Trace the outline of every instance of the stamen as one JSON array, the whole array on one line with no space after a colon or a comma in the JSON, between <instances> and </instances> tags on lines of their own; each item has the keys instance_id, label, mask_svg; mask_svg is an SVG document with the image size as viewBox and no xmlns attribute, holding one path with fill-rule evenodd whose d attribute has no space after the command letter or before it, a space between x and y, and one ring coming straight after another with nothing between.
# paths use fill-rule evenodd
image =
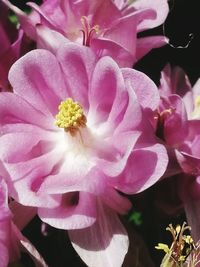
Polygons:
<instances>
[{"instance_id":1,"label":"stamen","mask_svg":"<svg viewBox=\"0 0 200 267\"><path fill-rule=\"evenodd\" d=\"M75 102L70 98L69 98L64 101L61 102L58 108L59 111L55 118L56 118L56 123L55 121L56 126L61 127L59 128L64 128L65 131L70 133L72 136L76 134L80 127L85 127L86 125L87 120L84 114L83 109L77 102Z\"/></svg>"},{"instance_id":2,"label":"stamen","mask_svg":"<svg viewBox=\"0 0 200 267\"><path fill-rule=\"evenodd\" d=\"M99 25L94 25L91 29L91 27L87 18L88 17L82 16L81 20L82 26L83 24L83 29L81 29L81 31L83 34L83 45L88 46L90 46L90 42L92 38L92 37L96 32L96 35L99 31Z\"/></svg>"},{"instance_id":3,"label":"stamen","mask_svg":"<svg viewBox=\"0 0 200 267\"><path fill-rule=\"evenodd\" d=\"M172 234L173 240L173 241L170 248L166 244L160 243L154 248L161 250L163 250L166 254L162 262L163 266L170 266L168 267L177 266L182 266L181 264L185 262L188 257L195 247L194 242L191 236L189 235L185 235L184 232L192 229L184 222L182 226L178 225L174 228L171 223L166 229Z\"/></svg>"}]
</instances>

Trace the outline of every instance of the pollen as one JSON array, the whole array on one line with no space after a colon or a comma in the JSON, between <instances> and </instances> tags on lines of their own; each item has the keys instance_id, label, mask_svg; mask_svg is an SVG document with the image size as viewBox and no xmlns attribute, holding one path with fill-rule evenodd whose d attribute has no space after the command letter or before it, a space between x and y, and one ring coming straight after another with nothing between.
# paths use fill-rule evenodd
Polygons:
<instances>
[{"instance_id":1,"label":"pollen","mask_svg":"<svg viewBox=\"0 0 200 267\"><path fill-rule=\"evenodd\" d=\"M69 132L73 135L80 129L78 128L84 127L86 126L86 122L87 122L83 109L80 104L74 101L70 98L69 98L64 101L62 101L58 107L59 112L58 113L55 117L56 119L55 125L59 127L60 128L65 128L63 129L67 132Z\"/></svg>"},{"instance_id":2,"label":"pollen","mask_svg":"<svg viewBox=\"0 0 200 267\"><path fill-rule=\"evenodd\" d=\"M83 45L88 46L89 48L91 40L93 36L98 34L100 29L99 25L94 25L92 28L87 17L86 16L82 16L81 19L81 24L83 25L83 29L81 29L81 31L83 34Z\"/></svg>"}]
</instances>

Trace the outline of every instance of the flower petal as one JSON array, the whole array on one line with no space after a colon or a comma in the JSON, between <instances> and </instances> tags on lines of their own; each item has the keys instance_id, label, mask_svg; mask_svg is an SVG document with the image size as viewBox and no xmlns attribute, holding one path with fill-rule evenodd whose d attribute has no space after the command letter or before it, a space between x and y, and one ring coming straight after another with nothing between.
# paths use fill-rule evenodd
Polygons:
<instances>
[{"instance_id":1,"label":"flower petal","mask_svg":"<svg viewBox=\"0 0 200 267\"><path fill-rule=\"evenodd\" d=\"M95 197L91 194L83 192L78 193L74 192L63 195L62 199L59 206L55 208L50 209L46 208L38 208L38 214L42 221L59 229L81 229L90 226L95 222L96 218L96 202Z\"/></svg>"},{"instance_id":2,"label":"flower petal","mask_svg":"<svg viewBox=\"0 0 200 267\"><path fill-rule=\"evenodd\" d=\"M90 46L91 48L99 57L108 56L112 57L117 63L120 67L132 67L132 66L135 62L135 58L130 52L123 48L123 47L112 40L110 40L106 38L98 37L100 38L92 38Z\"/></svg>"},{"instance_id":3,"label":"flower petal","mask_svg":"<svg viewBox=\"0 0 200 267\"><path fill-rule=\"evenodd\" d=\"M90 78L90 74L94 68L96 60L96 58L92 51L87 47L81 46L74 44L70 43L65 45L59 50L57 55L58 59L61 64L62 69L64 73L65 83L66 83L68 92L70 96L74 101L78 101L86 112L88 109L88 91Z\"/></svg>"},{"instance_id":4,"label":"flower petal","mask_svg":"<svg viewBox=\"0 0 200 267\"><path fill-rule=\"evenodd\" d=\"M100 202L98 205L98 218L94 224L86 229L76 230L69 231L69 236L71 240L73 246L79 255L86 264L90 267L100 267L104 266L109 267L121 267L125 256L128 250L129 243L127 234L125 229L119 219L116 213L109 208L105 206Z\"/></svg>"},{"instance_id":5,"label":"flower petal","mask_svg":"<svg viewBox=\"0 0 200 267\"><path fill-rule=\"evenodd\" d=\"M40 126L42 128L52 129L54 127L53 123L54 119L47 117L39 111L35 109L32 105L28 103L21 97L12 93L1 93L0 96L0 121L1 127L4 125L10 126L10 130L12 126L12 124L17 124L26 123Z\"/></svg>"},{"instance_id":6,"label":"flower petal","mask_svg":"<svg viewBox=\"0 0 200 267\"><path fill-rule=\"evenodd\" d=\"M122 68L123 76L127 85L131 85L136 94L140 104L145 108L154 110L158 108L160 98L159 95L158 90L155 84L154 83L148 76L141 72L132 69L124 68L123 70Z\"/></svg>"},{"instance_id":7,"label":"flower petal","mask_svg":"<svg viewBox=\"0 0 200 267\"><path fill-rule=\"evenodd\" d=\"M12 86L15 94L19 95L34 106L36 109L49 116L53 115L53 116L57 113L60 102L67 97L67 93L65 89L65 85L59 65L54 55L48 51L44 50L33 50L20 59L16 62L12 66L9 73L9 79Z\"/></svg>"},{"instance_id":8,"label":"flower petal","mask_svg":"<svg viewBox=\"0 0 200 267\"><path fill-rule=\"evenodd\" d=\"M117 180L113 180L113 185L117 189L123 192L128 194L132 194L137 193L143 191L148 188L152 185L157 182L164 173L167 167L168 159L166 151L163 145L155 144L144 148L133 151L128 160L127 165L124 171L120 175Z\"/></svg>"},{"instance_id":9,"label":"flower petal","mask_svg":"<svg viewBox=\"0 0 200 267\"><path fill-rule=\"evenodd\" d=\"M88 116L89 121L96 118L95 123L100 122L106 122L109 116L112 116L112 109L114 106L116 114L116 105L119 105L123 92L125 89L123 77L119 68L115 62L109 57L102 57L98 62L94 70L91 81L91 86L89 92L89 100L90 108ZM114 102L117 101L117 103Z\"/></svg>"}]
</instances>

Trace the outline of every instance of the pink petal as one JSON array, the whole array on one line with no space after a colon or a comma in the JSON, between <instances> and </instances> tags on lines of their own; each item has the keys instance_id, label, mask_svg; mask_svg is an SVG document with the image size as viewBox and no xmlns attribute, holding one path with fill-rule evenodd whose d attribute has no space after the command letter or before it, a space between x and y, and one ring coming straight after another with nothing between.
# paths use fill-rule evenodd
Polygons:
<instances>
[{"instance_id":1,"label":"pink petal","mask_svg":"<svg viewBox=\"0 0 200 267\"><path fill-rule=\"evenodd\" d=\"M120 70L116 63L109 57L102 57L98 62L94 70L91 81L91 85L89 91L89 98L90 108L89 112L88 117L90 117L90 112L92 117L97 118L95 122L97 123L99 119L104 122L108 119L109 116L112 116L113 105L116 111L116 105L119 105L120 99L122 94L125 90L123 78Z\"/></svg>"},{"instance_id":2,"label":"pink petal","mask_svg":"<svg viewBox=\"0 0 200 267\"><path fill-rule=\"evenodd\" d=\"M30 207L24 206L15 201L12 201L9 205L9 207L13 215L13 220L12 220L17 227L21 230L30 222L37 213L37 209L33 207Z\"/></svg>"},{"instance_id":3,"label":"pink petal","mask_svg":"<svg viewBox=\"0 0 200 267\"><path fill-rule=\"evenodd\" d=\"M128 194L132 194L143 191L151 186L159 180L164 173L166 169L168 162L168 158L164 146L158 144L154 145L133 151L131 155L128 160L126 168L120 175L117 180L112 182L116 189Z\"/></svg>"},{"instance_id":4,"label":"pink petal","mask_svg":"<svg viewBox=\"0 0 200 267\"><path fill-rule=\"evenodd\" d=\"M200 173L200 157L198 157L198 158L190 154L186 153L182 151L175 150L178 163L179 163L182 169L185 173L195 175L199 175Z\"/></svg>"},{"instance_id":5,"label":"pink petal","mask_svg":"<svg viewBox=\"0 0 200 267\"><path fill-rule=\"evenodd\" d=\"M160 88L161 95L164 96L168 97L172 94L177 94L181 96L181 97L186 96L184 95L192 90L192 88L189 79L183 70L179 67L175 67L172 69L169 64L167 64L161 73Z\"/></svg>"},{"instance_id":6,"label":"pink petal","mask_svg":"<svg viewBox=\"0 0 200 267\"><path fill-rule=\"evenodd\" d=\"M95 197L91 194L83 192L78 193L70 193L63 195L62 200L59 206L55 208L51 209L45 208L38 208L38 214L42 221L59 229L81 229L90 226L95 222L96 218L96 201ZM77 198L78 203L73 203Z\"/></svg>"},{"instance_id":7,"label":"pink petal","mask_svg":"<svg viewBox=\"0 0 200 267\"><path fill-rule=\"evenodd\" d=\"M126 166L128 158L129 158L134 146L138 139L140 135L140 132L134 131L136 132L126 132L112 137L112 141L114 148L118 151L119 157L118 159L106 158L107 157L99 158L97 160L97 165L102 171L106 176L110 176L113 177L118 175L123 171Z\"/></svg>"},{"instance_id":8,"label":"pink petal","mask_svg":"<svg viewBox=\"0 0 200 267\"><path fill-rule=\"evenodd\" d=\"M122 17L115 21L114 25L108 28L104 34L103 37L111 40L117 43L125 49L131 54L135 57L136 49L137 31L137 27L138 21L140 21L142 16L152 16L152 12L154 14L152 10L144 10L137 12L133 12L133 13L127 16Z\"/></svg>"},{"instance_id":9,"label":"pink petal","mask_svg":"<svg viewBox=\"0 0 200 267\"><path fill-rule=\"evenodd\" d=\"M64 46L62 45L69 42L69 40L60 33L56 31L54 31L50 29L44 25L38 25L36 26L37 34L37 47L40 48L45 49L51 52L56 55L57 52L59 48L60 47Z\"/></svg>"},{"instance_id":10,"label":"pink petal","mask_svg":"<svg viewBox=\"0 0 200 267\"><path fill-rule=\"evenodd\" d=\"M133 87L131 83L127 83L125 79L127 93L128 95L128 99L125 107L124 114L122 112L122 116L118 118L120 118L120 119L114 133L115 133L116 136L122 132L129 132L139 130L137 129L141 130L141 124L143 124L143 115L141 107L136 95L133 89ZM134 113L134 119L130 120L130 119Z\"/></svg>"},{"instance_id":11,"label":"pink petal","mask_svg":"<svg viewBox=\"0 0 200 267\"><path fill-rule=\"evenodd\" d=\"M117 212L121 214L126 214L130 208L131 204L128 199L122 196L113 188L109 186L107 177L99 170L97 168L93 168L85 177L74 177L70 175L69 176L65 174L50 176L45 180L40 188L40 192L45 192L51 194L60 194L76 192L86 192L94 194L96 196L100 196L103 202L108 206Z\"/></svg>"},{"instance_id":12,"label":"pink petal","mask_svg":"<svg viewBox=\"0 0 200 267\"><path fill-rule=\"evenodd\" d=\"M117 20L121 15L120 11L116 8L115 4L111 1L95 1L98 3L98 7L90 11L94 14L93 17L93 22L97 25L101 25L102 28L110 28L113 23L113 21ZM89 1L90 6L91 5L91 1ZM103 13L103 17L102 15ZM112 17L111 15L112 13Z\"/></svg>"},{"instance_id":13,"label":"pink petal","mask_svg":"<svg viewBox=\"0 0 200 267\"><path fill-rule=\"evenodd\" d=\"M0 239L0 257L1 267L7 267L9 262L9 256L7 248L3 243L2 244ZM1 235L1 231L0 229L0 233Z\"/></svg>"},{"instance_id":14,"label":"pink petal","mask_svg":"<svg viewBox=\"0 0 200 267\"><path fill-rule=\"evenodd\" d=\"M154 10L155 13L156 11L156 18L154 19L145 19L145 16L139 25L138 28L139 31L156 27L162 24L165 20L168 14L169 10L168 1L166 0L156 0L152 1L146 0L141 0L137 1L132 4L134 8L138 9L139 10L147 8Z\"/></svg>"},{"instance_id":15,"label":"pink petal","mask_svg":"<svg viewBox=\"0 0 200 267\"><path fill-rule=\"evenodd\" d=\"M9 75L9 79L11 84L12 84L14 93L19 95L43 113L48 115L48 116L56 114L58 110L58 106L62 100L66 98L67 94L61 71L58 63L54 55L49 52L45 50L33 50L17 61L11 68Z\"/></svg>"},{"instance_id":16,"label":"pink petal","mask_svg":"<svg viewBox=\"0 0 200 267\"><path fill-rule=\"evenodd\" d=\"M122 69L123 76L127 85L131 85L137 96L140 104L145 108L154 110L158 108L160 98L159 95L158 90L156 86L152 80L146 75L141 72L131 69L126 68Z\"/></svg>"},{"instance_id":17,"label":"pink petal","mask_svg":"<svg viewBox=\"0 0 200 267\"><path fill-rule=\"evenodd\" d=\"M86 264L90 267L100 267L104 266L109 267L121 267L125 256L128 250L129 242L127 234L125 229L119 219L116 213L109 208L99 203L98 206L98 218L96 222L91 226L85 229L77 230L73 230L69 231L69 236L71 240L73 246L79 255Z\"/></svg>"},{"instance_id":18,"label":"pink petal","mask_svg":"<svg viewBox=\"0 0 200 267\"><path fill-rule=\"evenodd\" d=\"M85 111L89 110L88 109L88 92L90 77L90 75L95 66L96 58L92 51L87 47L77 45L70 43L70 44L63 46L63 48L58 51L58 59L61 64L62 69L64 73L65 82L67 86L68 93L73 99L81 104Z\"/></svg>"},{"instance_id":19,"label":"pink petal","mask_svg":"<svg viewBox=\"0 0 200 267\"><path fill-rule=\"evenodd\" d=\"M167 44L168 44L168 39L164 36L151 36L153 37L148 37L138 38L137 40L136 55L136 59L137 61L141 59L143 57L149 52L152 50L152 49L161 47Z\"/></svg>"},{"instance_id":20,"label":"pink petal","mask_svg":"<svg viewBox=\"0 0 200 267\"><path fill-rule=\"evenodd\" d=\"M33 206L44 206L53 207L57 206L60 198L61 197L57 196L45 195L41 193L37 193L43 181L45 180L46 176L50 175L52 171L60 160L56 151L54 150L39 156L39 155L28 160L20 162L14 163L8 163L4 160L4 166L7 171L7 179L9 183L11 196L19 202L24 205ZM20 193L23 192L23 194Z\"/></svg>"},{"instance_id":21,"label":"pink petal","mask_svg":"<svg viewBox=\"0 0 200 267\"><path fill-rule=\"evenodd\" d=\"M132 67L132 66L135 62L135 58L131 53L115 42L106 38L104 38L98 37L100 38L92 38L90 46L91 48L99 58L105 56L109 56L113 58L117 63L120 67Z\"/></svg>"},{"instance_id":22,"label":"pink petal","mask_svg":"<svg viewBox=\"0 0 200 267\"><path fill-rule=\"evenodd\" d=\"M174 147L178 147L183 141L186 137L188 133L187 117L186 110L184 104L184 103L181 98L177 95L170 95L168 99L169 103L167 108L172 108L172 114L166 118L164 132L165 139L168 145L172 145Z\"/></svg>"},{"instance_id":23,"label":"pink petal","mask_svg":"<svg viewBox=\"0 0 200 267\"><path fill-rule=\"evenodd\" d=\"M191 227L192 237L193 238L195 242L199 241L200 237L199 229L200 225L200 200L195 199L191 196L188 194L186 195L188 195L186 200L184 202L184 207L186 214L188 225Z\"/></svg>"},{"instance_id":24,"label":"pink petal","mask_svg":"<svg viewBox=\"0 0 200 267\"><path fill-rule=\"evenodd\" d=\"M54 128L53 124L54 119L50 117L51 118L47 117L25 101L19 96L12 93L1 93L0 96L0 122L2 127L2 125L28 123L35 125L42 126L40 127L50 129Z\"/></svg>"},{"instance_id":25,"label":"pink petal","mask_svg":"<svg viewBox=\"0 0 200 267\"><path fill-rule=\"evenodd\" d=\"M26 237L22 235L20 231L18 229L14 224L12 224L12 228L15 235L19 241L20 241L21 245L26 252L31 256L34 262L36 267L48 267L44 260L36 249Z\"/></svg>"}]
</instances>

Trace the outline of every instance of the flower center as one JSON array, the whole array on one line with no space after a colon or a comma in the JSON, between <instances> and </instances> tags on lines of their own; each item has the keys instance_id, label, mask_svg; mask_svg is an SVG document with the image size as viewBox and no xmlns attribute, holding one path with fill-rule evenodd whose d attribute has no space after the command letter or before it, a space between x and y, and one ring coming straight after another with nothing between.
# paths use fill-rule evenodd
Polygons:
<instances>
[{"instance_id":1,"label":"flower center","mask_svg":"<svg viewBox=\"0 0 200 267\"><path fill-rule=\"evenodd\" d=\"M91 28L91 27L87 18L88 17L82 16L81 20L82 26L83 24L83 29L81 29L81 31L83 34L83 45L88 46L90 46L90 42L92 38L93 35L98 33L99 31L99 25L96 25Z\"/></svg>"},{"instance_id":2,"label":"flower center","mask_svg":"<svg viewBox=\"0 0 200 267\"><path fill-rule=\"evenodd\" d=\"M192 119L199 119L200 117L200 96L198 96L195 98L194 109L194 110L191 115L192 115Z\"/></svg>"},{"instance_id":3,"label":"flower center","mask_svg":"<svg viewBox=\"0 0 200 267\"><path fill-rule=\"evenodd\" d=\"M83 109L79 104L80 103L75 102L70 98L69 98L64 101L61 102L58 108L59 111L55 118L56 118L56 122L55 123L58 127L63 128L64 128L65 131L70 133L73 137L79 129L81 127L85 127L86 125L87 120L84 114Z\"/></svg>"},{"instance_id":4,"label":"flower center","mask_svg":"<svg viewBox=\"0 0 200 267\"><path fill-rule=\"evenodd\" d=\"M164 132L165 122L168 117L172 115L175 109L171 107L170 107L166 109L164 109L164 110L160 112L161 111L157 111L157 113L154 118L155 118L156 122L157 120L156 134L158 137L165 141Z\"/></svg>"}]
</instances>

